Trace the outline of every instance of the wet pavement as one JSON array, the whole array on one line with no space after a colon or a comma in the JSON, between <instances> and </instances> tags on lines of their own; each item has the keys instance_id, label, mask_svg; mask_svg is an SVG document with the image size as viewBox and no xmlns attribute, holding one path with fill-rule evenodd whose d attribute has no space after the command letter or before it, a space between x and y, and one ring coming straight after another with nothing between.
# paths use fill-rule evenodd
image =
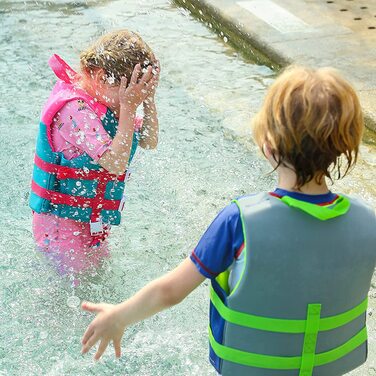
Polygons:
<instances>
[{"instance_id":1,"label":"wet pavement","mask_svg":"<svg viewBox=\"0 0 376 376\"><path fill-rule=\"evenodd\" d=\"M372 0L263 0L240 1L232 0L177 0L176 2L188 8L200 18L211 24L222 33L222 37L244 50L249 49L249 53L261 56L260 60L265 64L265 58L270 59L269 65L282 66L293 63L315 67L330 66L337 68L347 79L351 81L358 91L366 117L368 128L376 129L376 1Z\"/></svg>"}]
</instances>

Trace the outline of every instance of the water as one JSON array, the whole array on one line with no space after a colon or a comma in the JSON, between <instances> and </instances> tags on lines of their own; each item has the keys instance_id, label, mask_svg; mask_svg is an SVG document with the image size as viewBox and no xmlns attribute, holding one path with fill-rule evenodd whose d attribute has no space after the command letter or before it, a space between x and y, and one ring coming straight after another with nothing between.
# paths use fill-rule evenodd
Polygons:
<instances>
[{"instance_id":1,"label":"water","mask_svg":"<svg viewBox=\"0 0 376 376\"><path fill-rule=\"evenodd\" d=\"M171 269L187 256L217 212L233 198L248 192L272 189L275 182L273 177L264 174L270 169L249 140L249 120L261 103L266 88L276 76L268 67L255 65L243 59L220 38L181 10L165 0L91 1L84 2L4 1L0 3L1 32L0 53L1 95L0 124L2 145L1 149L0 226L1 313L0 318L0 375L167 375L214 375L213 371L207 360L207 329L208 295L207 282L181 304L127 330L123 342L123 357L116 361L111 348L99 363L94 363L91 356L80 356L80 340L90 316L78 310L81 300L117 302L128 297L149 281ZM104 31L124 27L138 31L150 45L161 60L162 74L158 97L161 131L158 151L140 153L134 165L134 173L128 187L128 198L124 223L112 232L112 258L94 275L87 277L78 288L72 288L69 280L61 279L33 249L30 214L27 203L36 133L40 110L55 80L46 64L51 53L58 53L73 65L77 65L78 52ZM363 158L353 173L337 186L346 193L355 193L367 199L376 207L376 194L374 184L376 174L375 147L370 138L362 147ZM352 375L373 374L376 343L375 320L372 314L371 319L369 362ZM375 313L376 297L374 288L371 306Z\"/></svg>"}]
</instances>

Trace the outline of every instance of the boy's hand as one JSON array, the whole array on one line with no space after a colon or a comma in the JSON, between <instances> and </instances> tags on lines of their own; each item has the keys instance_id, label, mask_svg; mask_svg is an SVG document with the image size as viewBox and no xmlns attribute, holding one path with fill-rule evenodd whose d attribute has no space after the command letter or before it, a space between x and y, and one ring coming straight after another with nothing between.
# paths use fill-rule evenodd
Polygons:
<instances>
[{"instance_id":1,"label":"boy's hand","mask_svg":"<svg viewBox=\"0 0 376 376\"><path fill-rule=\"evenodd\" d=\"M119 102L121 107L126 106L135 111L140 104L143 103L148 96L151 89L153 75L151 66L149 66L145 72L139 80L138 78L141 72L141 65L137 64L134 69L128 87L127 86L128 81L126 77L122 77L119 89Z\"/></svg>"},{"instance_id":2,"label":"boy's hand","mask_svg":"<svg viewBox=\"0 0 376 376\"><path fill-rule=\"evenodd\" d=\"M81 353L85 355L99 340L100 343L94 358L96 360L100 359L110 342L113 341L116 357L120 357L121 353L121 340L125 329L125 325L121 321L116 305L100 303L102 304L96 304L88 302L84 302L82 305L82 309L96 314L95 318L88 327L85 332L81 341L82 345Z\"/></svg>"}]
</instances>

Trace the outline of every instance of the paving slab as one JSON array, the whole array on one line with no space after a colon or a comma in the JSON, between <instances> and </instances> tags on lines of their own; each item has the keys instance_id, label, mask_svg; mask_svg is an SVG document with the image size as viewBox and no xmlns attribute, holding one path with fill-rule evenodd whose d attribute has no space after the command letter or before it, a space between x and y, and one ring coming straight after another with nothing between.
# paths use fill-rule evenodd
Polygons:
<instances>
[{"instance_id":1,"label":"paving slab","mask_svg":"<svg viewBox=\"0 0 376 376\"><path fill-rule=\"evenodd\" d=\"M357 88L366 118L366 125L376 131L376 0L202 0L174 0L178 4L183 6L214 28L228 41L258 61L278 69L292 63L316 67L331 66L339 70Z\"/></svg>"}]
</instances>

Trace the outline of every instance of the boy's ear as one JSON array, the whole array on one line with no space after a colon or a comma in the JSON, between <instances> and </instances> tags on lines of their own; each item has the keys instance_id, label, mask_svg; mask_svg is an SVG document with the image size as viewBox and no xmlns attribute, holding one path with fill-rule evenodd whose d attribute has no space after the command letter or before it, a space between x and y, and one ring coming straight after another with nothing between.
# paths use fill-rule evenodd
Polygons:
<instances>
[{"instance_id":1,"label":"boy's ear","mask_svg":"<svg viewBox=\"0 0 376 376\"><path fill-rule=\"evenodd\" d=\"M274 169L278 164L278 155L277 155L275 150L271 144L267 141L265 141L262 146L262 152L265 157L269 162L272 166Z\"/></svg>"},{"instance_id":2,"label":"boy's ear","mask_svg":"<svg viewBox=\"0 0 376 376\"><path fill-rule=\"evenodd\" d=\"M262 152L264 156L268 159L272 156L272 149L270 144L266 141L265 141L262 146Z\"/></svg>"}]
</instances>

